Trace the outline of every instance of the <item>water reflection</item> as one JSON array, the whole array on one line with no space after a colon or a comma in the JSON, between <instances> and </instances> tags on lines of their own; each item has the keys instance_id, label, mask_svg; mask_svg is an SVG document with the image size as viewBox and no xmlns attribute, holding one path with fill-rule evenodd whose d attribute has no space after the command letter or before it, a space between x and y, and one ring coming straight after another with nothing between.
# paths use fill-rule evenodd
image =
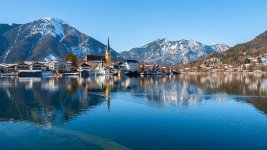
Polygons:
<instances>
[{"instance_id":1,"label":"water reflection","mask_svg":"<svg viewBox=\"0 0 267 150\"><path fill-rule=\"evenodd\" d=\"M267 74L261 73L211 73L209 74L205 73L203 74L186 74L179 76L179 80L184 80L190 83L191 84L197 85L200 89L205 89L206 93L222 93L223 95L228 94L226 95L231 95L233 96L235 100L248 103L253 105L256 108L260 110L264 113L267 114L267 104L266 100L267 96ZM217 97L216 100L218 100Z\"/></svg>"},{"instance_id":2,"label":"water reflection","mask_svg":"<svg viewBox=\"0 0 267 150\"><path fill-rule=\"evenodd\" d=\"M15 120L24 120L31 121L39 125L48 127L54 124L58 123L62 123L69 120L76 115L86 110L91 109L104 101L103 97L94 95L91 95L84 91L84 87L79 84L78 80L73 78L65 79L23 79L12 79L1 79L1 83L0 94L1 98L0 105L0 116L2 121Z\"/></svg>"},{"instance_id":3,"label":"water reflection","mask_svg":"<svg viewBox=\"0 0 267 150\"><path fill-rule=\"evenodd\" d=\"M260 110L267 113L267 104L264 97L267 96L267 76L264 74L185 74L183 75L171 77L172 76L147 77L131 78L104 76L88 78L63 78L65 79L49 78L42 79L38 78L4 78L0 79L0 121L8 121L12 120L19 121L21 120L33 122L40 126L50 127L55 124L61 124L86 111L89 111L102 104L107 105L107 110L110 111L112 95L121 92L130 94L150 104L160 106L173 105L194 106L204 100L214 100L221 101L226 100L225 96L236 95L236 100L244 101L253 105Z\"/></svg>"},{"instance_id":4,"label":"water reflection","mask_svg":"<svg viewBox=\"0 0 267 150\"><path fill-rule=\"evenodd\" d=\"M125 91L133 93L136 93L137 96L144 96L148 101L150 103L161 105L167 105L171 104L178 105L194 105L200 101L202 100L203 96L204 90L195 85L193 85L184 80L180 80L176 77L172 77L166 76L165 77L161 76L162 77L153 77L133 78L129 78L125 80Z\"/></svg>"},{"instance_id":5,"label":"water reflection","mask_svg":"<svg viewBox=\"0 0 267 150\"><path fill-rule=\"evenodd\" d=\"M201 88L208 90L212 92L223 92L229 94L248 96L267 96L267 74L257 73L212 73L208 74L205 73L201 74L185 74L179 77L180 80L185 80L192 84L198 85Z\"/></svg>"}]
</instances>

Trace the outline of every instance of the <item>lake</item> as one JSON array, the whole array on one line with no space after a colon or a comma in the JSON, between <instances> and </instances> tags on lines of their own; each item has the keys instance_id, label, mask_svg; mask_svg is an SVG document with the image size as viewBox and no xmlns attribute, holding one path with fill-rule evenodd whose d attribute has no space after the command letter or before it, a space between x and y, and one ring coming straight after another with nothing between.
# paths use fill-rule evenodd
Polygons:
<instances>
[{"instance_id":1,"label":"lake","mask_svg":"<svg viewBox=\"0 0 267 150\"><path fill-rule=\"evenodd\" d=\"M217 73L193 73L174 76L161 76L132 78L128 77L112 77L104 76L85 78L0 78L0 149L9 150L17 149L24 150L32 149L45 150L62 149L66 150L75 149L142 149L148 150L185 149L266 149L267 145L267 74Z\"/></svg>"}]
</instances>

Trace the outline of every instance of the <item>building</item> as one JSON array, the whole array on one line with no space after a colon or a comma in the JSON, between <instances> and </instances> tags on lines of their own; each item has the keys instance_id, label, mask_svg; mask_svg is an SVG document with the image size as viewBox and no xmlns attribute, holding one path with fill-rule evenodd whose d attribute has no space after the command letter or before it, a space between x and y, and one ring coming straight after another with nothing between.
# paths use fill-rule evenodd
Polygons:
<instances>
[{"instance_id":1,"label":"building","mask_svg":"<svg viewBox=\"0 0 267 150\"><path fill-rule=\"evenodd\" d=\"M109 37L108 38L108 42L105 56L106 60L106 62L109 66L111 63L111 54L110 50Z\"/></svg>"},{"instance_id":2,"label":"building","mask_svg":"<svg viewBox=\"0 0 267 150\"><path fill-rule=\"evenodd\" d=\"M37 62L33 63L31 66L31 70L39 70L46 71L47 70L47 66L44 65L44 64Z\"/></svg>"},{"instance_id":3,"label":"building","mask_svg":"<svg viewBox=\"0 0 267 150\"><path fill-rule=\"evenodd\" d=\"M139 67L139 65L138 61L134 60L126 60L124 64L127 71L134 72L136 72L138 67Z\"/></svg>"},{"instance_id":4,"label":"building","mask_svg":"<svg viewBox=\"0 0 267 150\"><path fill-rule=\"evenodd\" d=\"M19 70L17 71L22 70L30 70L30 65L29 65L25 63L21 63L16 66L16 70Z\"/></svg>"},{"instance_id":5,"label":"building","mask_svg":"<svg viewBox=\"0 0 267 150\"><path fill-rule=\"evenodd\" d=\"M52 71L58 70L58 61L54 60L53 60L49 62L49 70L54 70Z\"/></svg>"},{"instance_id":6,"label":"building","mask_svg":"<svg viewBox=\"0 0 267 150\"><path fill-rule=\"evenodd\" d=\"M88 55L84 58L84 59L83 61L90 66L91 66L92 69L94 69L98 67L102 67L106 66L106 57L104 56Z\"/></svg>"},{"instance_id":7,"label":"building","mask_svg":"<svg viewBox=\"0 0 267 150\"><path fill-rule=\"evenodd\" d=\"M114 69L121 70L126 70L126 67L124 63L120 62L116 62L113 66Z\"/></svg>"},{"instance_id":8,"label":"building","mask_svg":"<svg viewBox=\"0 0 267 150\"><path fill-rule=\"evenodd\" d=\"M160 65L156 64L144 64L143 67L143 71L152 72L156 72L160 71Z\"/></svg>"},{"instance_id":9,"label":"building","mask_svg":"<svg viewBox=\"0 0 267 150\"><path fill-rule=\"evenodd\" d=\"M0 64L0 72L2 73L7 72L7 68L8 66Z\"/></svg>"},{"instance_id":10,"label":"building","mask_svg":"<svg viewBox=\"0 0 267 150\"><path fill-rule=\"evenodd\" d=\"M48 66L49 70L57 71L55 70L63 70L70 71L71 69L71 64L73 64L69 61L64 62L66 61L59 61L53 60L49 62L49 68Z\"/></svg>"},{"instance_id":11,"label":"building","mask_svg":"<svg viewBox=\"0 0 267 150\"><path fill-rule=\"evenodd\" d=\"M67 71L71 71L72 66L72 62L70 61L66 61L65 64L65 70Z\"/></svg>"},{"instance_id":12,"label":"building","mask_svg":"<svg viewBox=\"0 0 267 150\"><path fill-rule=\"evenodd\" d=\"M17 68L16 64L11 64L13 65L8 65L6 68L6 72L9 73L16 72L16 66Z\"/></svg>"},{"instance_id":13,"label":"building","mask_svg":"<svg viewBox=\"0 0 267 150\"><path fill-rule=\"evenodd\" d=\"M83 62L80 66L79 64L79 71L89 71L91 68L91 66L84 62L84 64Z\"/></svg>"},{"instance_id":14,"label":"building","mask_svg":"<svg viewBox=\"0 0 267 150\"><path fill-rule=\"evenodd\" d=\"M83 63L84 62L90 66L91 66L91 69L95 69L101 67L106 67L106 66L111 64L111 51L110 53L111 48L110 50L109 37L108 39L107 48L104 56L88 55L83 59Z\"/></svg>"}]
</instances>

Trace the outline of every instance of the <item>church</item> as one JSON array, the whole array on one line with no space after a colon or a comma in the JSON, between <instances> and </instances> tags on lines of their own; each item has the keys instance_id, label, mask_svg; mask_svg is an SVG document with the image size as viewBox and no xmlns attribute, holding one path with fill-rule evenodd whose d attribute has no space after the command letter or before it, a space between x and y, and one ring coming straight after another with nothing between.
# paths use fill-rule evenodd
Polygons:
<instances>
[{"instance_id":1,"label":"church","mask_svg":"<svg viewBox=\"0 0 267 150\"><path fill-rule=\"evenodd\" d=\"M90 66L92 70L93 69L94 69L98 67L104 67L111 64L111 54L110 47L109 38L108 36L108 41L106 51L104 56L91 55L87 55L83 60L83 62Z\"/></svg>"}]
</instances>

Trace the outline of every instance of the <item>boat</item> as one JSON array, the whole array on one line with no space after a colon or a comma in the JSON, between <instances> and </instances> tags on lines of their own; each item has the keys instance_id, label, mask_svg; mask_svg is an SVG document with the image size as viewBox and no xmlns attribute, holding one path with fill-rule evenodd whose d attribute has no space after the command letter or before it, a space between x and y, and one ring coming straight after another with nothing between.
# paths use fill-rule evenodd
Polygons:
<instances>
[{"instance_id":1,"label":"boat","mask_svg":"<svg viewBox=\"0 0 267 150\"><path fill-rule=\"evenodd\" d=\"M81 77L85 77L96 76L100 75L100 72L97 70L83 70L79 72L80 76Z\"/></svg>"},{"instance_id":2,"label":"boat","mask_svg":"<svg viewBox=\"0 0 267 150\"><path fill-rule=\"evenodd\" d=\"M18 75L18 73L14 72L10 73L3 73L2 72L1 77L17 77Z\"/></svg>"},{"instance_id":3,"label":"boat","mask_svg":"<svg viewBox=\"0 0 267 150\"><path fill-rule=\"evenodd\" d=\"M124 73L126 74L124 75L131 77L135 77L141 75L136 71L133 72L129 71Z\"/></svg>"},{"instance_id":4,"label":"boat","mask_svg":"<svg viewBox=\"0 0 267 150\"><path fill-rule=\"evenodd\" d=\"M75 73L62 73L62 77L78 77L79 75L79 73L77 72L73 72Z\"/></svg>"},{"instance_id":5,"label":"boat","mask_svg":"<svg viewBox=\"0 0 267 150\"><path fill-rule=\"evenodd\" d=\"M158 71L156 72L143 71L145 72L141 72L140 75L145 75L143 76L150 75L164 75L164 73Z\"/></svg>"},{"instance_id":6,"label":"boat","mask_svg":"<svg viewBox=\"0 0 267 150\"><path fill-rule=\"evenodd\" d=\"M18 72L18 76L21 77L41 77L42 75L42 71L40 70L19 70Z\"/></svg>"},{"instance_id":7,"label":"boat","mask_svg":"<svg viewBox=\"0 0 267 150\"><path fill-rule=\"evenodd\" d=\"M58 75L50 71L47 72L42 72L41 76L47 78L52 77L56 77Z\"/></svg>"}]
</instances>

